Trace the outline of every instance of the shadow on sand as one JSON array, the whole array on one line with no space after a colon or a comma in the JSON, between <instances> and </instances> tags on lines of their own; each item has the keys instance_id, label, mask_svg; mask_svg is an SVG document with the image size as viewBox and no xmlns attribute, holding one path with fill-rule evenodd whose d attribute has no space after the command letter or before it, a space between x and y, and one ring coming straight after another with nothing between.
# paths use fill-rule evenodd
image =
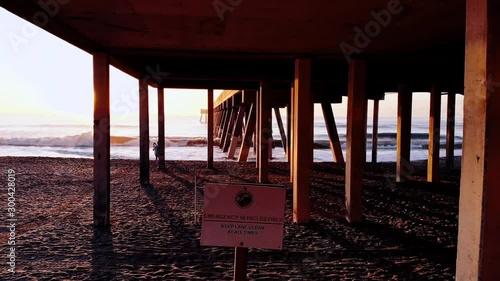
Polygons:
<instances>
[{"instance_id":1,"label":"shadow on sand","mask_svg":"<svg viewBox=\"0 0 500 281\"><path fill-rule=\"evenodd\" d=\"M115 255L113 247L112 234L111 227L97 228L96 226L94 229L92 241L92 265L91 280L116 280L116 270Z\"/></svg>"}]
</instances>

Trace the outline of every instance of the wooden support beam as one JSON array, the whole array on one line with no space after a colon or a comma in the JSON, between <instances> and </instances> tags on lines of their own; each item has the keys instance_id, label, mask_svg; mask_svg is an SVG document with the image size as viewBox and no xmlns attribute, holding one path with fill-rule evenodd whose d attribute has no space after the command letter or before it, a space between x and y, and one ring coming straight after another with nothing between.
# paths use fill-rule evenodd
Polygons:
<instances>
[{"instance_id":1,"label":"wooden support beam","mask_svg":"<svg viewBox=\"0 0 500 281\"><path fill-rule=\"evenodd\" d=\"M246 106L245 105L241 105L237 114L237 115L234 127L231 138L231 140L228 152L228 159L234 159L237 146L242 134L241 134L243 123L244 118L246 110Z\"/></svg>"},{"instance_id":2,"label":"wooden support beam","mask_svg":"<svg viewBox=\"0 0 500 281\"><path fill-rule=\"evenodd\" d=\"M260 155L259 151L261 147L260 142L261 129L259 124L261 123L260 120L260 113L261 109L260 100L262 88L257 92L256 97L256 104L255 102L256 110L256 124L255 128L254 145L254 154L256 158L256 168L259 169Z\"/></svg>"},{"instance_id":3,"label":"wooden support beam","mask_svg":"<svg viewBox=\"0 0 500 281\"><path fill-rule=\"evenodd\" d=\"M348 92L347 134L346 169L345 187L346 197L346 219L351 223L357 223L362 221L362 202L363 182L364 168L366 160L366 135L367 113L366 83L367 79L366 73L367 69L367 63L363 60L352 60L349 69Z\"/></svg>"},{"instance_id":4,"label":"wooden support beam","mask_svg":"<svg viewBox=\"0 0 500 281\"><path fill-rule=\"evenodd\" d=\"M268 100L271 95L268 82L261 82L261 89L259 93L259 100L260 104L258 108L259 110L259 136L258 134L259 142L258 140L259 146L258 150L259 160L258 162L259 166L259 183L268 183L269 181L268 173L269 159L269 139L272 138L272 130L271 125L272 109L271 105Z\"/></svg>"},{"instance_id":5,"label":"wooden support beam","mask_svg":"<svg viewBox=\"0 0 500 281\"><path fill-rule=\"evenodd\" d=\"M430 107L429 130L429 138L428 161L428 165L427 182L439 182L439 165L440 157L439 159L440 145L440 137L441 103L441 91L438 85L434 84L432 86L430 98Z\"/></svg>"},{"instance_id":6,"label":"wooden support beam","mask_svg":"<svg viewBox=\"0 0 500 281\"><path fill-rule=\"evenodd\" d=\"M221 107L219 114L220 115L219 118L220 118L217 130L217 134L216 136L217 138L221 138L222 134L222 132L226 116L226 110L225 110Z\"/></svg>"},{"instance_id":7,"label":"wooden support beam","mask_svg":"<svg viewBox=\"0 0 500 281\"><path fill-rule=\"evenodd\" d=\"M379 117L379 100L374 100L373 119L372 130L373 128L372 135L372 163L377 163L378 143L378 137Z\"/></svg>"},{"instance_id":8,"label":"wooden support beam","mask_svg":"<svg viewBox=\"0 0 500 281\"><path fill-rule=\"evenodd\" d=\"M165 88L186 89L199 89L201 90L209 88L218 89L243 89L256 90L260 87L258 81L246 81L222 80L218 79L214 80L200 79L173 79L166 77L168 78L163 79L161 86Z\"/></svg>"},{"instance_id":9,"label":"wooden support beam","mask_svg":"<svg viewBox=\"0 0 500 281\"><path fill-rule=\"evenodd\" d=\"M500 236L500 189L498 183L500 172L500 132L498 128L498 120L500 120L500 89L498 85L500 78L500 18L497 13L500 9L500 1L494 0L468 0L466 6L466 40L465 71L464 121L462 172L461 173L458 245L456 280L465 281L479 280L484 281L493 281L500 280L500 244L497 240Z\"/></svg>"},{"instance_id":10,"label":"wooden support beam","mask_svg":"<svg viewBox=\"0 0 500 281\"><path fill-rule=\"evenodd\" d=\"M323 103L321 104L326 127L329 137L330 146L332 151L333 157L335 162L340 163L344 163L344 158L339 137L335 120L332 108L330 103Z\"/></svg>"},{"instance_id":11,"label":"wooden support beam","mask_svg":"<svg viewBox=\"0 0 500 281\"><path fill-rule=\"evenodd\" d=\"M259 126L258 126L257 122L258 123L256 119L255 131L253 137L253 151L256 158L256 168L258 168L258 158L259 156L257 152L258 142L258 135L257 131ZM257 112L256 114L256 118L257 118L259 114Z\"/></svg>"},{"instance_id":12,"label":"wooden support beam","mask_svg":"<svg viewBox=\"0 0 500 281\"><path fill-rule=\"evenodd\" d=\"M219 148L223 149L224 147L225 141L227 137L229 129L230 121L232 117L233 108L229 108L227 109L226 110L226 115L225 117L222 131L219 146Z\"/></svg>"},{"instance_id":13,"label":"wooden support beam","mask_svg":"<svg viewBox=\"0 0 500 281\"><path fill-rule=\"evenodd\" d=\"M207 97L208 101L207 107L208 111L208 123L207 134L208 132L207 139L207 168L211 169L212 167L213 169L214 155L214 90L212 89L208 89Z\"/></svg>"},{"instance_id":14,"label":"wooden support beam","mask_svg":"<svg viewBox=\"0 0 500 281\"><path fill-rule=\"evenodd\" d=\"M220 94L216 99L214 102L215 105L219 105L223 104L231 106L235 106L236 105L235 98L238 94L239 95L241 96L242 91L238 90L225 90L220 93Z\"/></svg>"},{"instance_id":15,"label":"wooden support beam","mask_svg":"<svg viewBox=\"0 0 500 281\"><path fill-rule=\"evenodd\" d=\"M286 133L288 137L287 139L287 143L286 158L288 163L290 164L291 152L291 147L292 133L291 135L292 129L291 131L292 124L291 120L292 116L291 111L291 103L289 102L287 106L287 133Z\"/></svg>"},{"instance_id":16,"label":"wooden support beam","mask_svg":"<svg viewBox=\"0 0 500 281\"><path fill-rule=\"evenodd\" d=\"M216 110L214 108L214 114L215 118L214 127L213 133L214 137L218 137L219 128L222 116L222 112L221 112L218 107Z\"/></svg>"},{"instance_id":17,"label":"wooden support beam","mask_svg":"<svg viewBox=\"0 0 500 281\"><path fill-rule=\"evenodd\" d=\"M236 120L238 115L239 109L239 107L233 107L231 113L227 130L224 140L223 151L225 153L229 151L230 143L231 143L232 135L235 130Z\"/></svg>"},{"instance_id":18,"label":"wooden support beam","mask_svg":"<svg viewBox=\"0 0 500 281\"><path fill-rule=\"evenodd\" d=\"M242 248L238 247L236 248L235 249L234 270L233 279L235 281L246 281L247 279L247 275L248 253L248 248Z\"/></svg>"},{"instance_id":19,"label":"wooden support beam","mask_svg":"<svg viewBox=\"0 0 500 281\"><path fill-rule=\"evenodd\" d=\"M94 100L94 113L93 136L94 143L93 152L94 157L93 172L94 197L93 216L94 225L100 227L105 227L110 225L110 105L109 74L109 58L107 54L103 53L95 53L93 57Z\"/></svg>"},{"instance_id":20,"label":"wooden support beam","mask_svg":"<svg viewBox=\"0 0 500 281\"><path fill-rule=\"evenodd\" d=\"M300 224L309 222L310 218L310 173L312 168L313 158L313 140L314 110L311 92L311 59L296 59L295 64L295 70L293 112L294 127L293 144L293 212L293 221Z\"/></svg>"},{"instance_id":21,"label":"wooden support beam","mask_svg":"<svg viewBox=\"0 0 500 281\"><path fill-rule=\"evenodd\" d=\"M215 106L213 110L214 116L214 128L213 133L215 137L216 134L216 130L218 123L218 108L216 107Z\"/></svg>"},{"instance_id":22,"label":"wooden support beam","mask_svg":"<svg viewBox=\"0 0 500 281\"><path fill-rule=\"evenodd\" d=\"M295 113L294 115L295 105L294 101L295 99L295 85L294 85L289 89L291 89L290 98L290 114L291 114L289 118L290 128L290 139L289 137L290 143L289 163L290 171L290 183L293 183L294 177L293 172L294 174L294 145L295 133L294 129L295 125Z\"/></svg>"},{"instance_id":23,"label":"wooden support beam","mask_svg":"<svg viewBox=\"0 0 500 281\"><path fill-rule=\"evenodd\" d=\"M456 93L448 93L447 112L447 124L446 147L446 166L449 170L454 167L454 161L455 139L455 119L456 97Z\"/></svg>"},{"instance_id":24,"label":"wooden support beam","mask_svg":"<svg viewBox=\"0 0 500 281\"><path fill-rule=\"evenodd\" d=\"M139 82L139 103L140 143L140 183L143 187L149 185L149 171L150 153L149 130L149 108L148 85L147 80L141 79Z\"/></svg>"},{"instance_id":25,"label":"wooden support beam","mask_svg":"<svg viewBox=\"0 0 500 281\"><path fill-rule=\"evenodd\" d=\"M222 116L222 112L217 106L215 110L216 121L214 125L214 137L217 138L218 138L219 128L221 122Z\"/></svg>"},{"instance_id":26,"label":"wooden support beam","mask_svg":"<svg viewBox=\"0 0 500 281\"><path fill-rule=\"evenodd\" d=\"M244 135L245 131L245 129L249 121L251 112L251 107L253 104L254 103L252 103L245 104L245 106L246 109L244 121L242 129L242 136Z\"/></svg>"},{"instance_id":27,"label":"wooden support beam","mask_svg":"<svg viewBox=\"0 0 500 281\"><path fill-rule=\"evenodd\" d=\"M411 140L412 106L412 93L406 85L399 85L398 102L398 108L397 131L397 147L396 178L396 182L401 182L407 179L410 175L410 158Z\"/></svg>"},{"instance_id":28,"label":"wooden support beam","mask_svg":"<svg viewBox=\"0 0 500 281\"><path fill-rule=\"evenodd\" d=\"M256 123L256 107L253 103L250 107L249 117L245 127L243 138L238 159L238 162L242 163L247 161L250 148L253 139L252 139L255 131Z\"/></svg>"},{"instance_id":29,"label":"wooden support beam","mask_svg":"<svg viewBox=\"0 0 500 281\"><path fill-rule=\"evenodd\" d=\"M283 122L280 111L280 108L276 107L274 109L275 115L280 133L282 146L284 150L285 153L287 153L287 138L284 127Z\"/></svg>"},{"instance_id":30,"label":"wooden support beam","mask_svg":"<svg viewBox=\"0 0 500 281\"><path fill-rule=\"evenodd\" d=\"M166 169L165 164L165 129L165 124L164 101L164 88L159 87L161 88L158 88L158 143L159 151L158 168L162 170Z\"/></svg>"},{"instance_id":31,"label":"wooden support beam","mask_svg":"<svg viewBox=\"0 0 500 281\"><path fill-rule=\"evenodd\" d=\"M217 137L220 139L222 139L224 128L224 127L226 124L227 119L228 111L227 109L222 109L220 113L221 115L221 119L219 125L218 131L217 133Z\"/></svg>"}]
</instances>

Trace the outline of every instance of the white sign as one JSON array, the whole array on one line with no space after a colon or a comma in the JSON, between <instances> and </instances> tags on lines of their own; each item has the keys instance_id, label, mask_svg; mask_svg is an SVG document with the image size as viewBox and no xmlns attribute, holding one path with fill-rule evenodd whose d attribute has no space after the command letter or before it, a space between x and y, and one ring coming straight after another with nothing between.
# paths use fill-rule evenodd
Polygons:
<instances>
[{"instance_id":1,"label":"white sign","mask_svg":"<svg viewBox=\"0 0 500 281\"><path fill-rule=\"evenodd\" d=\"M206 246L239 247L249 248L282 249L285 202L285 188L277 186L259 185L217 184L208 184L205 189L204 196L204 212L202 222L201 245Z\"/></svg>"}]
</instances>

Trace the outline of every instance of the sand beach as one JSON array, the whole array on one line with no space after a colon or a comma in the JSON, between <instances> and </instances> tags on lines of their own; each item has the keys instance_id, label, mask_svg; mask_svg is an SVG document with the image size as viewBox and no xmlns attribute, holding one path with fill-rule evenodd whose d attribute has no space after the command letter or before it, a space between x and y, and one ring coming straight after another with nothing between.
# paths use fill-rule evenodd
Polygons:
<instances>
[{"instance_id":1,"label":"sand beach","mask_svg":"<svg viewBox=\"0 0 500 281\"><path fill-rule=\"evenodd\" d=\"M257 170L254 163L216 162L213 170L206 168L205 162L167 161L167 171L159 171L151 161L151 186L144 188L138 182L139 161L133 160L111 160L111 228L95 229L92 224L93 185L92 181L93 163L90 159L20 157L0 157L0 171L15 170L16 184L17 221L16 225L17 265L15 275L6 275L6 267L2 269L1 280L232 280L234 248L200 247L200 225L193 220L194 176L198 179L198 199L201 204L205 184L211 182L257 182ZM287 163L270 163L270 181L287 187L287 203L283 251L249 249L249 280L454 280L458 224L459 168L447 170L443 167L441 184L430 184L425 181L426 161L414 162L414 171L409 181L399 184L393 182L395 163L367 164L364 180L364 223L352 226L344 220L344 166L333 163L315 163L311 178L312 221L306 225L291 224L292 193ZM0 243L6 250L9 233L6 228L0 228ZM4 222L7 216L4 210L0 216ZM460 166L460 159L456 158L456 167Z\"/></svg>"}]
</instances>

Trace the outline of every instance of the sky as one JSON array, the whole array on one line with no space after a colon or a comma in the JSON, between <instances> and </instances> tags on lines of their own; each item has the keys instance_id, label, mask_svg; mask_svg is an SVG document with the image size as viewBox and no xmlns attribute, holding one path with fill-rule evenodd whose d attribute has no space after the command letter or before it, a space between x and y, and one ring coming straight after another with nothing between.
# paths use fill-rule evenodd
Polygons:
<instances>
[{"instance_id":1,"label":"sky","mask_svg":"<svg viewBox=\"0 0 500 281\"><path fill-rule=\"evenodd\" d=\"M0 8L0 123L88 124L92 122L93 107L92 55L48 33L34 25ZM138 124L138 80L116 69L111 66L110 77L111 119L113 124ZM195 90L165 89L165 110L167 116L199 116L200 108L206 108L207 100L207 90ZM429 116L429 94L415 93L413 100L413 118L423 118ZM387 94L385 100L380 102L380 117L397 117L397 94ZM156 118L157 106L156 89L150 87L150 120ZM344 102L333 106L335 116L345 116L347 105L345 97ZM463 96L457 96L457 117L461 118L463 103ZM442 103L442 117L446 117L446 98L444 95ZM315 115L322 115L318 104L315 108ZM368 116L373 115L370 101ZM215 96L221 92L216 90Z\"/></svg>"}]
</instances>

